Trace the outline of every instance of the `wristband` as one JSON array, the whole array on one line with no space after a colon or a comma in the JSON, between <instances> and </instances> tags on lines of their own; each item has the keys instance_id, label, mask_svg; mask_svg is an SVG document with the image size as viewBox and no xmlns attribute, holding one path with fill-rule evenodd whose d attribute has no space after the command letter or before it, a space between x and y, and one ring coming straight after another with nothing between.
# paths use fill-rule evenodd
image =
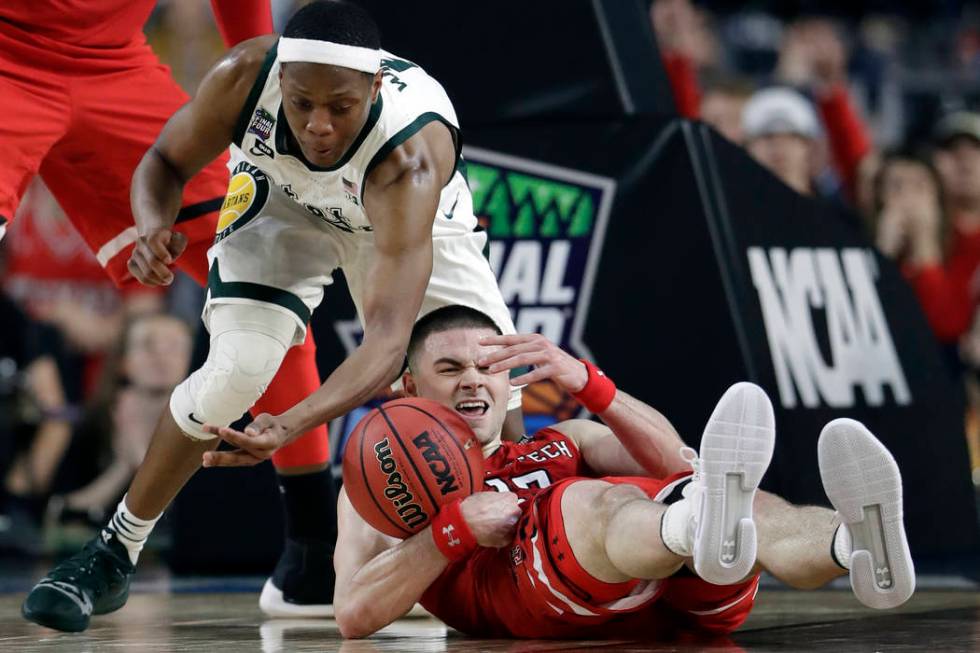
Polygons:
<instances>
[{"instance_id":1,"label":"wristband","mask_svg":"<svg viewBox=\"0 0 980 653\"><path fill-rule=\"evenodd\" d=\"M433 538L441 553L452 562L463 559L479 546L477 541L463 517L460 505L462 500L458 499L443 506L432 521L431 529Z\"/></svg>"},{"instance_id":2,"label":"wristband","mask_svg":"<svg viewBox=\"0 0 980 653\"><path fill-rule=\"evenodd\" d=\"M590 362L583 359L578 359L587 367L588 377L587 382L583 389L571 395L591 413L598 414L606 410L612 402L616 393L616 387L613 381L603 372Z\"/></svg>"}]
</instances>

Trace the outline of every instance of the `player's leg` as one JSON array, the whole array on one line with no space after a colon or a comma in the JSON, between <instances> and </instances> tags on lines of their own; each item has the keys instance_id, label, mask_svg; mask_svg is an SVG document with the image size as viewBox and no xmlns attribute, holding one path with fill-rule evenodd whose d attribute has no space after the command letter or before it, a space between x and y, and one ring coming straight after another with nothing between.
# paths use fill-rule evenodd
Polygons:
<instances>
[{"instance_id":1,"label":"player's leg","mask_svg":"<svg viewBox=\"0 0 980 653\"><path fill-rule=\"evenodd\" d=\"M833 511L822 507L793 505L776 495L759 491L754 504L754 514L758 535L758 565L786 584L798 589L813 589L821 586L848 572L832 558L832 544L839 522Z\"/></svg>"},{"instance_id":2,"label":"player's leg","mask_svg":"<svg viewBox=\"0 0 980 653\"><path fill-rule=\"evenodd\" d=\"M103 614L120 608L128 598L129 580L142 548L160 515L200 466L202 454L218 445L216 437L203 431L203 424L228 425L252 406L272 378L296 334L297 320L279 309L255 304L226 304L210 307L208 318L212 345L206 362L174 390L169 407L161 418L145 457L127 493L106 528L80 553L56 567L32 589L21 610L30 621L61 630L85 630L92 614Z\"/></svg>"},{"instance_id":3,"label":"player's leg","mask_svg":"<svg viewBox=\"0 0 980 653\"><path fill-rule=\"evenodd\" d=\"M684 564L685 558L667 548L660 537L660 522L667 506L652 500L640 487L630 484L613 484L599 480L580 480L568 485L561 495L561 509L564 532L576 560L588 575L605 583L621 583L635 579L661 579L672 575Z\"/></svg>"},{"instance_id":4,"label":"player's leg","mask_svg":"<svg viewBox=\"0 0 980 653\"><path fill-rule=\"evenodd\" d=\"M71 103L64 79L29 68L22 62L16 63L0 50L0 97L4 98L4 118L0 123L0 145L4 153L0 163L0 239L13 218L20 201L31 179L38 174L42 161L51 147L67 131L71 110Z\"/></svg>"},{"instance_id":5,"label":"player's leg","mask_svg":"<svg viewBox=\"0 0 980 653\"><path fill-rule=\"evenodd\" d=\"M337 536L336 496L329 462L330 456L327 428L325 424L310 430L288 446L276 452L273 457L285 517L286 535L284 549L272 575L265 583L260 599L260 607L269 617L329 617L333 615L333 591L334 585L333 552ZM304 344L291 348L271 385L254 410L274 414L281 413L318 389L321 383L315 360L315 347L312 333L308 332Z\"/></svg>"}]
</instances>

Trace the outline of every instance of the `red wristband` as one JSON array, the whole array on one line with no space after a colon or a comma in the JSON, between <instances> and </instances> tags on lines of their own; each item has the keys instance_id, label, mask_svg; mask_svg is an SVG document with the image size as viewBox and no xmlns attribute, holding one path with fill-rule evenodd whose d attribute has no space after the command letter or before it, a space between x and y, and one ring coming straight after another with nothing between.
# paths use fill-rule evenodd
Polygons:
<instances>
[{"instance_id":1,"label":"red wristband","mask_svg":"<svg viewBox=\"0 0 980 653\"><path fill-rule=\"evenodd\" d=\"M614 383L608 376L589 361L581 359L579 360L587 367L588 379L586 384L581 391L573 394L574 398L593 414L598 414L607 409L614 399L616 392L616 387Z\"/></svg>"},{"instance_id":2,"label":"red wristband","mask_svg":"<svg viewBox=\"0 0 980 653\"><path fill-rule=\"evenodd\" d=\"M431 528L433 538L437 547L450 561L456 561L466 557L479 546L477 541L463 518L460 505L462 500L458 499L443 506L432 521Z\"/></svg>"}]
</instances>

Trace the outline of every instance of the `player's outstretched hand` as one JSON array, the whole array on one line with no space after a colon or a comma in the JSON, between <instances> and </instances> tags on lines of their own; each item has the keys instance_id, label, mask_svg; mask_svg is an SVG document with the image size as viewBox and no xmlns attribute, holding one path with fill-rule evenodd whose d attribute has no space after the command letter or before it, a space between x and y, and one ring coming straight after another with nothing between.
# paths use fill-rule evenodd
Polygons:
<instances>
[{"instance_id":1,"label":"player's outstretched hand","mask_svg":"<svg viewBox=\"0 0 980 653\"><path fill-rule=\"evenodd\" d=\"M270 458L276 450L285 444L287 439L287 428L278 417L264 413L257 416L253 422L241 432L230 428L205 425L204 430L219 437L238 449L230 451L214 451L203 453L203 467L238 466L251 466Z\"/></svg>"},{"instance_id":2,"label":"player's outstretched hand","mask_svg":"<svg viewBox=\"0 0 980 653\"><path fill-rule=\"evenodd\" d=\"M516 494L509 492L485 491L472 494L461 502L460 509L463 517L480 546L499 548L507 545L512 541L517 522L521 514Z\"/></svg>"},{"instance_id":3,"label":"player's outstretched hand","mask_svg":"<svg viewBox=\"0 0 980 653\"><path fill-rule=\"evenodd\" d=\"M566 352L542 335L538 334L490 335L481 339L480 344L487 347L501 347L487 354L478 362L482 366L487 366L491 373L522 367L533 367L532 371L511 379L511 385L525 385L546 379L550 379L569 393L576 393L584 388L588 380L588 371L583 363Z\"/></svg>"},{"instance_id":4,"label":"player's outstretched hand","mask_svg":"<svg viewBox=\"0 0 980 653\"><path fill-rule=\"evenodd\" d=\"M187 246L187 237L182 233L163 228L154 230L144 235L138 236L133 252L127 264L129 272L142 284L152 286L168 285L172 283L174 276L172 270L174 263Z\"/></svg>"}]
</instances>

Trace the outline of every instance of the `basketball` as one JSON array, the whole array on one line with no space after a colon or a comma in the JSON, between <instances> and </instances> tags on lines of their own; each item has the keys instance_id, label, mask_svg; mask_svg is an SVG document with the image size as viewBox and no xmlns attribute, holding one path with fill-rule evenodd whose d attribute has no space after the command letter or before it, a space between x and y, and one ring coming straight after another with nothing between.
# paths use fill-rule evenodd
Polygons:
<instances>
[{"instance_id":1,"label":"basketball","mask_svg":"<svg viewBox=\"0 0 980 653\"><path fill-rule=\"evenodd\" d=\"M464 419L451 409L431 400L416 398L400 398L386 403L368 413L355 427L347 443L343 463L343 477L345 490L352 504L362 518L378 530L394 537L405 538L423 529L431 520L442 505L470 495L483 487L483 459L481 445Z\"/></svg>"}]
</instances>

